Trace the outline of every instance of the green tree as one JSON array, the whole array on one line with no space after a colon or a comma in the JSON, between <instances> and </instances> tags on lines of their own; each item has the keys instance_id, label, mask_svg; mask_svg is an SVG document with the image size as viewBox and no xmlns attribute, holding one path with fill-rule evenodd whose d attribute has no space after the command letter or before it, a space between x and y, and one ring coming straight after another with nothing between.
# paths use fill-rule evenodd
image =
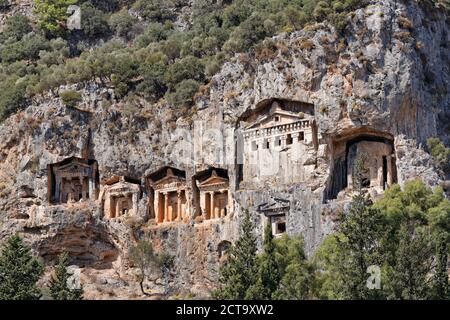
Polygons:
<instances>
[{"instance_id":1,"label":"green tree","mask_svg":"<svg viewBox=\"0 0 450 320\"><path fill-rule=\"evenodd\" d=\"M123 10L119 12L114 14L110 17L110 19L109 24L116 35L127 38L128 40L130 37L130 33L133 28L133 27L138 21L137 19L129 14L127 10Z\"/></svg>"},{"instance_id":2,"label":"green tree","mask_svg":"<svg viewBox=\"0 0 450 320\"><path fill-rule=\"evenodd\" d=\"M167 95L168 102L175 106L180 108L183 107L190 107L193 103L193 99L201 84L191 79L187 79L189 80L184 80L178 84L177 84L175 88L175 92L172 92Z\"/></svg>"},{"instance_id":3,"label":"green tree","mask_svg":"<svg viewBox=\"0 0 450 320\"><path fill-rule=\"evenodd\" d=\"M145 291L144 287L144 283L149 277L154 270L158 270L162 274L164 286L165 294L170 293L169 283L171 270L174 266L174 257L168 253L164 251L158 253L154 251L153 247L150 241L144 240L139 240L136 245L132 246L129 251L129 256L134 265L138 268L139 272L137 276L140 285L141 291L144 295L148 296L152 295Z\"/></svg>"},{"instance_id":4,"label":"green tree","mask_svg":"<svg viewBox=\"0 0 450 320\"><path fill-rule=\"evenodd\" d=\"M47 33L47 35L54 36L61 35L65 28L66 19L68 18L67 10L70 5L74 5L79 1L75 0L34 0L35 5L35 9L37 16L37 23L39 27Z\"/></svg>"},{"instance_id":5,"label":"green tree","mask_svg":"<svg viewBox=\"0 0 450 320\"><path fill-rule=\"evenodd\" d=\"M432 155L436 162L439 167L443 170L445 174L450 174L450 148L445 147L445 146L439 138L429 138L427 141L427 145L431 155Z\"/></svg>"},{"instance_id":6,"label":"green tree","mask_svg":"<svg viewBox=\"0 0 450 320\"><path fill-rule=\"evenodd\" d=\"M275 239L276 246L275 255L281 277L277 291L272 296L272 298L287 300L293 300L310 299L316 297L316 272L315 265L307 259L304 249L304 240L300 237L291 237L284 235L279 239Z\"/></svg>"},{"instance_id":7,"label":"green tree","mask_svg":"<svg viewBox=\"0 0 450 320\"><path fill-rule=\"evenodd\" d=\"M81 25L84 35L89 39L94 40L104 36L108 35L110 31L108 26L107 15L102 11L98 9L93 5L89 2L86 2L81 5Z\"/></svg>"},{"instance_id":8,"label":"green tree","mask_svg":"<svg viewBox=\"0 0 450 320\"><path fill-rule=\"evenodd\" d=\"M279 266L276 260L276 247L272 232L271 224L269 223L265 226L264 237L264 243L263 252L259 259L259 266L258 279L253 291L252 295L254 299L265 299L269 300L273 298L275 292L277 291L281 276L280 275Z\"/></svg>"},{"instance_id":9,"label":"green tree","mask_svg":"<svg viewBox=\"0 0 450 320\"><path fill-rule=\"evenodd\" d=\"M161 54L155 54L147 59L146 62L139 67L139 74L141 75L142 79L141 83L138 85L137 90L145 95L145 96L150 97L157 99L163 96L167 89L165 81L165 73L167 69L167 66L165 62L165 56Z\"/></svg>"},{"instance_id":10,"label":"green tree","mask_svg":"<svg viewBox=\"0 0 450 320\"><path fill-rule=\"evenodd\" d=\"M36 259L32 255L30 247L24 244L22 239L17 234L7 239L7 241L3 244L0 257L0 300L37 300L41 297L41 293L36 284L43 272L43 265Z\"/></svg>"},{"instance_id":11,"label":"green tree","mask_svg":"<svg viewBox=\"0 0 450 320\"><path fill-rule=\"evenodd\" d=\"M334 248L334 252L330 251L328 252L320 251L318 264L325 269L320 281L327 285L326 291L331 290L335 292L327 292L332 297L337 297L347 299L371 299L380 297L380 290L370 290L367 286L367 279L369 278L368 267L372 265L381 265L380 250L378 241L380 240L383 224L383 220L379 211L371 207L372 202L366 191L363 187L366 169L364 164L365 160L365 156L361 156L356 159L355 164L353 182L354 180L354 195L348 209L341 215L338 227L338 231L333 237L333 241L329 240L325 242L328 248ZM332 280L324 278L324 276L332 277ZM322 289L320 295L325 294Z\"/></svg>"},{"instance_id":12,"label":"green tree","mask_svg":"<svg viewBox=\"0 0 450 320\"><path fill-rule=\"evenodd\" d=\"M0 0L0 11L2 11L6 9L10 6L10 4L9 0Z\"/></svg>"},{"instance_id":13,"label":"green tree","mask_svg":"<svg viewBox=\"0 0 450 320\"><path fill-rule=\"evenodd\" d=\"M175 89L176 86L184 80L191 79L202 83L205 79L204 74L204 67L200 60L193 56L188 56L178 60L174 64L170 65L166 73L165 78L168 88L171 90Z\"/></svg>"},{"instance_id":14,"label":"green tree","mask_svg":"<svg viewBox=\"0 0 450 320\"><path fill-rule=\"evenodd\" d=\"M134 5L134 9L138 11L141 16L148 21L153 22L163 22L166 20L174 20L175 16L172 11L173 5L171 1L163 0L138 0Z\"/></svg>"},{"instance_id":15,"label":"green tree","mask_svg":"<svg viewBox=\"0 0 450 320\"><path fill-rule=\"evenodd\" d=\"M219 279L220 285L219 289L213 295L219 299L229 300L244 299L251 299L251 289L257 281L258 274L257 251L257 247L256 238L253 232L254 227L247 210L241 225L240 238L231 246L227 259L224 264L220 269L220 275Z\"/></svg>"},{"instance_id":16,"label":"green tree","mask_svg":"<svg viewBox=\"0 0 450 320\"><path fill-rule=\"evenodd\" d=\"M64 252L59 255L58 259L58 263L55 267L54 274L50 280L49 284L49 288L51 296L54 300L81 300L83 295L83 287L78 288L74 288L74 282L69 284L70 277L73 276L69 273L67 268L69 264L69 256L67 252Z\"/></svg>"},{"instance_id":17,"label":"green tree","mask_svg":"<svg viewBox=\"0 0 450 320\"><path fill-rule=\"evenodd\" d=\"M33 30L31 24L30 20L24 14L18 13L6 19L4 29L0 37L0 41L4 42L3 41L7 39L13 39L17 41L21 40L23 36L29 33Z\"/></svg>"},{"instance_id":18,"label":"green tree","mask_svg":"<svg viewBox=\"0 0 450 320\"><path fill-rule=\"evenodd\" d=\"M448 258L448 235L450 228L450 201L444 197L443 190L439 186L434 192L420 180L414 180L405 184L404 191L397 185L389 189L383 198L374 205L380 211L386 221L385 228L385 233L380 241L385 263L382 282L385 283L384 290L388 298L395 299L426 299L431 297L448 299L448 274L446 278L443 264Z\"/></svg>"}]
</instances>

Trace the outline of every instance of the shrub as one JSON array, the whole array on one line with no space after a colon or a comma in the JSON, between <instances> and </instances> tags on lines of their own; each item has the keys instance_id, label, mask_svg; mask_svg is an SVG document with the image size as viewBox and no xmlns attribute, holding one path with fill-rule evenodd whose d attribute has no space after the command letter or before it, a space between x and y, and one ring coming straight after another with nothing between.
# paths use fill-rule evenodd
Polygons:
<instances>
[{"instance_id":1,"label":"shrub","mask_svg":"<svg viewBox=\"0 0 450 320\"><path fill-rule=\"evenodd\" d=\"M440 138L429 138L427 141L427 145L430 151L430 153L433 157L438 165L444 172L446 174L450 174L450 148L445 147L445 145L438 139Z\"/></svg>"},{"instance_id":2,"label":"shrub","mask_svg":"<svg viewBox=\"0 0 450 320\"><path fill-rule=\"evenodd\" d=\"M191 79L200 82L204 82L204 67L198 58L192 56L188 56L184 58L177 61L169 67L165 75L166 82L169 89L172 90L182 81L187 79Z\"/></svg>"},{"instance_id":3,"label":"shrub","mask_svg":"<svg viewBox=\"0 0 450 320\"><path fill-rule=\"evenodd\" d=\"M193 102L193 98L200 87L200 83L191 79L183 80L183 81L176 85L175 92L169 93L167 97L169 103L179 108L192 106Z\"/></svg>"},{"instance_id":4,"label":"shrub","mask_svg":"<svg viewBox=\"0 0 450 320\"><path fill-rule=\"evenodd\" d=\"M40 35L31 33L24 36L22 40L18 41L10 41L1 48L0 55L2 61L10 63L19 60L29 59L33 60L38 58L40 51L50 49L49 42L45 37Z\"/></svg>"},{"instance_id":5,"label":"shrub","mask_svg":"<svg viewBox=\"0 0 450 320\"><path fill-rule=\"evenodd\" d=\"M63 91L60 95L60 97L64 105L68 107L74 107L82 100L82 96L81 93L78 92L73 90L66 90L68 91Z\"/></svg>"},{"instance_id":6,"label":"shrub","mask_svg":"<svg viewBox=\"0 0 450 320\"><path fill-rule=\"evenodd\" d=\"M141 83L139 84L137 89L141 92L150 97L157 98L162 97L167 89L164 76L167 69L167 67L162 60L158 60L154 62L150 61L142 65L139 70L139 74L141 75L143 79Z\"/></svg>"},{"instance_id":7,"label":"shrub","mask_svg":"<svg viewBox=\"0 0 450 320\"><path fill-rule=\"evenodd\" d=\"M10 4L9 0L0 0L0 11L6 10L10 5Z\"/></svg>"},{"instance_id":8,"label":"shrub","mask_svg":"<svg viewBox=\"0 0 450 320\"><path fill-rule=\"evenodd\" d=\"M67 11L68 7L77 3L77 0L34 0L35 5L35 9L37 16L37 21L39 28L45 31L47 35L51 36L55 36L60 35L64 33L64 25L68 16Z\"/></svg>"},{"instance_id":9,"label":"shrub","mask_svg":"<svg viewBox=\"0 0 450 320\"><path fill-rule=\"evenodd\" d=\"M171 2L166 0L139 0L134 4L134 8L145 20L152 22L163 22L167 20L173 20L175 17L171 10L172 6Z\"/></svg>"},{"instance_id":10,"label":"shrub","mask_svg":"<svg viewBox=\"0 0 450 320\"><path fill-rule=\"evenodd\" d=\"M112 15L109 22L110 25L115 34L119 36L129 38L129 34L133 27L136 23L137 19L129 14L127 10L123 10L113 15Z\"/></svg>"},{"instance_id":11,"label":"shrub","mask_svg":"<svg viewBox=\"0 0 450 320\"><path fill-rule=\"evenodd\" d=\"M13 39L17 41L22 39L23 36L29 33L33 30L31 26L30 21L25 15L19 13L10 17L6 20L4 29L0 37L1 41L8 39Z\"/></svg>"},{"instance_id":12,"label":"shrub","mask_svg":"<svg viewBox=\"0 0 450 320\"><path fill-rule=\"evenodd\" d=\"M90 39L95 39L99 37L103 37L109 33L109 27L107 21L107 17L105 13L95 7L89 2L85 2L81 7L81 20L83 32L86 37Z\"/></svg>"},{"instance_id":13,"label":"shrub","mask_svg":"<svg viewBox=\"0 0 450 320\"><path fill-rule=\"evenodd\" d=\"M150 43L155 42L166 40L170 32L170 29L160 23L151 23L146 29L143 34L139 35L135 40L134 43L138 48L142 48L147 47Z\"/></svg>"}]
</instances>

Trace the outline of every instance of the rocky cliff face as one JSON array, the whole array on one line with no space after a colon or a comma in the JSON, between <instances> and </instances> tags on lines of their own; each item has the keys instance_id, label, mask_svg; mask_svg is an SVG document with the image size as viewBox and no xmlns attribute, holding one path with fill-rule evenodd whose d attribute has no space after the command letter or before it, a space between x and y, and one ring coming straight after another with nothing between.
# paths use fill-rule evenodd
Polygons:
<instances>
[{"instance_id":1,"label":"rocky cliff face","mask_svg":"<svg viewBox=\"0 0 450 320\"><path fill-rule=\"evenodd\" d=\"M140 297L134 269L128 260L128 247L138 239L149 238L157 249L163 248L175 256L175 267L171 272L171 284L175 293L207 296L216 284L222 243L236 240L243 211L249 210L257 226L255 231L261 240L265 217L257 210L257 206L272 199L284 199L290 203L286 219L287 233L305 237L307 253L312 254L324 237L332 231L336 212L343 209L351 191L339 190L336 200L328 196L337 176L340 144L361 134L392 140L395 153L398 183L419 177L434 187L442 178L423 147L427 137L436 136L450 144L449 41L449 22L444 14L430 13L413 1L381 0L351 15L351 32L342 36L326 23L311 26L302 31L278 36L265 43L266 49L255 57L242 54L225 64L197 99L193 115L186 116L162 102L152 105L143 100L133 105L116 100L112 89L95 84L71 86L83 94L83 103L76 108L65 107L58 96L66 87L35 99L25 110L12 116L0 125L0 239L19 231L49 266L62 249L70 252L73 265L81 271L88 298L121 298ZM145 189L135 215L126 219L108 220L103 217L101 203L91 201L67 205L50 205L47 196L48 183L47 166L69 157L85 155L97 161L101 179L117 175L130 175L140 178L144 187L145 174L167 164L186 170L188 182L195 172L211 166L229 170L234 212L223 219L202 222L195 218L198 214L195 208L187 222L159 225L148 219L149 190ZM244 116L254 111L264 102L275 98L306 102L314 105L314 116L317 126L317 148L309 156L314 169L301 183L286 185L274 183L262 186L239 187L239 168L236 164L235 132ZM163 292L163 281L157 273L148 285L157 292ZM220 136L212 139L207 131L212 128L219 129ZM187 192L192 195L195 191L189 188Z\"/></svg>"}]
</instances>

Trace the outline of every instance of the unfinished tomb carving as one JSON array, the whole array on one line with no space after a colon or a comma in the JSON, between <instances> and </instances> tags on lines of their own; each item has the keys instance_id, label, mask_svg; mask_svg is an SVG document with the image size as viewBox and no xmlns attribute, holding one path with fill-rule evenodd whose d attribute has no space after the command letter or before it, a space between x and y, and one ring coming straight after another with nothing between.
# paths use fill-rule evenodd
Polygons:
<instances>
[{"instance_id":1,"label":"unfinished tomb carving","mask_svg":"<svg viewBox=\"0 0 450 320\"><path fill-rule=\"evenodd\" d=\"M335 199L340 191L344 190L349 187L353 187L355 165L358 158L363 159L364 169L363 187L367 188L379 194L397 182L397 174L395 153L393 141L389 134L372 132L367 133L363 132L358 134L345 137L338 137L332 144L333 153L332 173L326 191L326 199Z\"/></svg>"},{"instance_id":2,"label":"unfinished tomb carving","mask_svg":"<svg viewBox=\"0 0 450 320\"><path fill-rule=\"evenodd\" d=\"M121 176L115 176L104 182L104 189L102 193L102 201L104 216L109 219L116 218L127 215L135 215L138 211L138 203L141 191L140 190L140 181L129 177Z\"/></svg>"},{"instance_id":3,"label":"unfinished tomb carving","mask_svg":"<svg viewBox=\"0 0 450 320\"><path fill-rule=\"evenodd\" d=\"M243 136L243 157L242 178L243 186L274 180L278 183L287 184L304 182L315 168L315 162L311 160L318 144L317 132L314 117L314 108L312 104L278 99L270 99L260 103L252 113L243 117L244 124L242 132Z\"/></svg>"},{"instance_id":4,"label":"unfinished tomb carving","mask_svg":"<svg viewBox=\"0 0 450 320\"><path fill-rule=\"evenodd\" d=\"M150 217L155 219L157 223L180 221L190 217L190 209L189 202L187 198L186 187L186 175L185 171L166 166L148 175L146 179L148 188L149 195Z\"/></svg>"},{"instance_id":5,"label":"unfinished tomb carving","mask_svg":"<svg viewBox=\"0 0 450 320\"><path fill-rule=\"evenodd\" d=\"M229 191L229 182L227 170L210 168L210 169L197 173L194 177L196 185L198 189L198 195L201 214L204 220L223 218L231 212L232 208L232 199L231 194Z\"/></svg>"},{"instance_id":6,"label":"unfinished tomb carving","mask_svg":"<svg viewBox=\"0 0 450 320\"><path fill-rule=\"evenodd\" d=\"M47 169L48 173L48 198L49 202L54 204L61 203L75 202L89 200L95 201L98 197L99 191L99 175L97 162L94 160L83 159L74 157L70 157L60 162L53 164L49 164Z\"/></svg>"}]
</instances>

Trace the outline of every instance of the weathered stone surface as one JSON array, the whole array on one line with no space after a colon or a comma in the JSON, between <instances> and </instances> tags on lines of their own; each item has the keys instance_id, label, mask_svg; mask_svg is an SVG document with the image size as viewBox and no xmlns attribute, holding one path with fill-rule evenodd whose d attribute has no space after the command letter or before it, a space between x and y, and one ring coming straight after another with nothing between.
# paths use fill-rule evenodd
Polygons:
<instances>
[{"instance_id":1,"label":"weathered stone surface","mask_svg":"<svg viewBox=\"0 0 450 320\"><path fill-rule=\"evenodd\" d=\"M433 187L442 180L424 146L427 137L436 136L450 144L449 41L449 25L443 15L429 16L413 1L382 0L356 12L351 18L351 31L341 40L327 23L319 24L306 30L277 36L272 40L289 49L278 51L274 57L259 61L242 53L225 64L209 85L209 92L196 100L196 114L190 119L182 117L162 101L157 104L141 101L138 110L128 110L126 104L115 99L113 90L94 83L63 87L36 99L24 110L12 116L0 125L0 240L18 231L40 256L50 264L60 251L69 250L74 268L80 268L87 298L143 298L135 279L136 272L128 258L128 249L137 239L150 238L156 249L162 248L175 256L175 268L172 272L171 283L173 294L194 294L202 297L207 296L216 284L222 243L236 240L244 210L249 210L256 226L255 231L261 244L264 224L267 218L256 208L274 197L289 201L289 209L286 215L287 232L292 235L304 235L307 253L312 254L326 235L332 232L337 212L344 207L349 198L349 190L340 190L335 200L327 196L327 188L336 166L336 141L364 134L392 137L397 169L398 182L402 185L410 179L420 178ZM305 155L305 164L312 167L303 181L292 184L278 184L275 179L266 181L264 186L251 185L251 189L240 189L237 183L239 172L234 160L237 154L233 136L243 115L252 111L261 101L273 98L300 101L314 105L314 117L317 125L318 149ZM186 171L187 182L195 173L211 166L228 170L233 213L224 218L204 221L193 207L191 220L158 225L148 218L149 195L144 187L144 177L164 165L171 165ZM97 160L100 180L116 175L132 175L141 179L143 190L136 214L107 220L99 201L50 206L48 202L47 166L72 156L83 157ZM74 89L82 93L83 101L77 108L65 108L58 94L66 89ZM146 286L160 297L163 290L161 275L156 272ZM406 17L415 25L406 38L398 34L404 31L397 21L400 16ZM222 135L219 139L206 135L210 128L219 129ZM187 198L193 199L195 191L188 185L186 190ZM310 48L301 44L308 40L314 45ZM194 150L181 148L187 142Z\"/></svg>"}]
</instances>

